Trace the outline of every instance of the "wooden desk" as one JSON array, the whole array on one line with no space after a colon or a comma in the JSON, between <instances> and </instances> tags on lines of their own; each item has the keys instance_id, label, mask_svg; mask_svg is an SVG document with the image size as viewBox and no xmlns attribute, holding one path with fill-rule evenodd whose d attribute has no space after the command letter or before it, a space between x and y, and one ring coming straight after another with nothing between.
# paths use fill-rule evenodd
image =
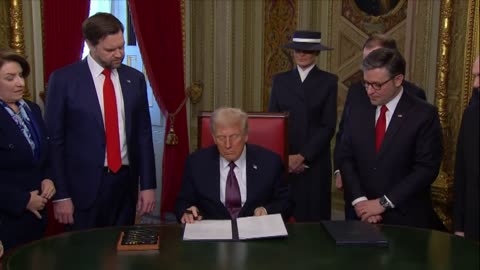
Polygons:
<instances>
[{"instance_id":1,"label":"wooden desk","mask_svg":"<svg viewBox=\"0 0 480 270\"><path fill-rule=\"evenodd\" d=\"M315 223L287 224L289 237L285 239L268 239L239 242L190 242L181 240L183 230L180 225L161 225L156 227L160 233L160 250L152 252L117 252L115 248L118 235L122 228L110 228L68 233L40 240L16 249L3 259L3 270L21 270L34 269L51 270L62 269L74 270L117 269L154 270L166 269L170 270L179 269L232 269L264 270L273 269L383 269L394 270L433 269L437 270L448 269L462 270L469 269L479 269L479 244L442 232L384 225L382 229L389 241L389 247L362 246L336 246L321 224Z\"/></svg>"}]
</instances>

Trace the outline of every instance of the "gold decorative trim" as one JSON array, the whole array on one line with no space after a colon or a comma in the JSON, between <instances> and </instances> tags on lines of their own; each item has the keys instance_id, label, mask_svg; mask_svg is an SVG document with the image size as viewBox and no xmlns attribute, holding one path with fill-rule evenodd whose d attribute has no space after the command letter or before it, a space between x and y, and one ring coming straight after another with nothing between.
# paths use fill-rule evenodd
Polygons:
<instances>
[{"instance_id":1,"label":"gold decorative trim","mask_svg":"<svg viewBox=\"0 0 480 270\"><path fill-rule=\"evenodd\" d=\"M399 0L394 7L387 7L390 9L383 14L378 16L369 15L365 12L356 4L355 0L342 0L342 16L348 20L354 25L366 33L370 34L378 32L383 33L388 31L393 28L397 25L402 21L406 19L407 7L407 0Z\"/></svg>"},{"instance_id":2,"label":"gold decorative trim","mask_svg":"<svg viewBox=\"0 0 480 270\"><path fill-rule=\"evenodd\" d=\"M182 45L183 65L183 77L185 78L186 71L187 67L186 62L186 42L185 23L185 0L181 0L180 3L181 21L182 41Z\"/></svg>"},{"instance_id":3,"label":"gold decorative trim","mask_svg":"<svg viewBox=\"0 0 480 270\"><path fill-rule=\"evenodd\" d=\"M452 187L453 181L452 170L453 172L452 157L453 153L451 145L451 139L450 124L448 120L448 93L447 89L449 70L449 58L451 43L451 37L453 5L452 0L442 0L440 12L440 25L438 47L437 83L436 85L435 100L438 110L443 133L443 137L444 153L439 175L433 186L432 191L435 210L447 228L451 228L452 224L450 206L452 199Z\"/></svg>"},{"instance_id":4,"label":"gold decorative trim","mask_svg":"<svg viewBox=\"0 0 480 270\"><path fill-rule=\"evenodd\" d=\"M275 73L286 70L293 67L292 57L289 51L282 49L282 45L288 42L290 37L296 29L298 14L298 0L278 1L271 0L265 7L264 40L264 70L263 105L264 109L266 110L268 106L272 77Z\"/></svg>"},{"instance_id":5,"label":"gold decorative trim","mask_svg":"<svg viewBox=\"0 0 480 270\"><path fill-rule=\"evenodd\" d=\"M10 8L9 12L10 18L10 25L11 35L10 46L17 54L25 55L25 42L24 38L23 17L22 4L22 0L10 0ZM28 88L25 86L24 93L24 98L31 100L32 96Z\"/></svg>"},{"instance_id":6,"label":"gold decorative trim","mask_svg":"<svg viewBox=\"0 0 480 270\"><path fill-rule=\"evenodd\" d=\"M473 62L476 57L480 55L479 52L479 18L480 0L469 0L468 7L467 16L467 20L465 49L464 60L464 66L463 70L465 75L462 84L462 101L460 106L461 110L462 113L469 101L470 97L472 93L472 85L473 78L471 72ZM476 44L473 42L476 41Z\"/></svg>"}]
</instances>

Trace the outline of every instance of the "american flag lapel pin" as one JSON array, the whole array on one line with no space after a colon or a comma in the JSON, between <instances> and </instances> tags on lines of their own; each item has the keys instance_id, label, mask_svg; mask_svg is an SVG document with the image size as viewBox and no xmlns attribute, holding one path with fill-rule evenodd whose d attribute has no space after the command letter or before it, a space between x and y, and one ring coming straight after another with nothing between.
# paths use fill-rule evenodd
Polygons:
<instances>
[{"instance_id":1,"label":"american flag lapel pin","mask_svg":"<svg viewBox=\"0 0 480 270\"><path fill-rule=\"evenodd\" d=\"M398 118L402 118L404 116L402 114L398 114L397 116Z\"/></svg>"}]
</instances>

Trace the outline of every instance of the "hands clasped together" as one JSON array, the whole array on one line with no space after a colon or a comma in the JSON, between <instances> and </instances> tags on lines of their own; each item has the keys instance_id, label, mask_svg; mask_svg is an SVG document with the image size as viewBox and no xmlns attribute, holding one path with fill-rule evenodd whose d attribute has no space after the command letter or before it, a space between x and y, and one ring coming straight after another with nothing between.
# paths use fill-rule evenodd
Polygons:
<instances>
[{"instance_id":1,"label":"hands clasped together","mask_svg":"<svg viewBox=\"0 0 480 270\"><path fill-rule=\"evenodd\" d=\"M54 195L56 191L55 188L53 181L49 179L44 179L41 183L41 190L35 190L30 192L30 198L26 208L27 209L33 213L37 218L41 219L42 217L39 211L43 210L46 204Z\"/></svg>"}]
</instances>

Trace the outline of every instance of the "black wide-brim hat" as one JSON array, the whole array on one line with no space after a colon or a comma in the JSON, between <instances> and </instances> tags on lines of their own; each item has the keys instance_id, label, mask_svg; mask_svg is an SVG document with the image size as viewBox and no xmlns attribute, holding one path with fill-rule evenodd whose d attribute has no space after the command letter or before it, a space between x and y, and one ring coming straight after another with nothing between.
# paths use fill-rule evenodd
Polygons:
<instances>
[{"instance_id":1,"label":"black wide-brim hat","mask_svg":"<svg viewBox=\"0 0 480 270\"><path fill-rule=\"evenodd\" d=\"M321 43L321 33L312 31L295 31L292 38L292 42L288 43L283 46L285 48L298 50L311 51L315 51L332 50L334 49L326 46Z\"/></svg>"}]
</instances>

